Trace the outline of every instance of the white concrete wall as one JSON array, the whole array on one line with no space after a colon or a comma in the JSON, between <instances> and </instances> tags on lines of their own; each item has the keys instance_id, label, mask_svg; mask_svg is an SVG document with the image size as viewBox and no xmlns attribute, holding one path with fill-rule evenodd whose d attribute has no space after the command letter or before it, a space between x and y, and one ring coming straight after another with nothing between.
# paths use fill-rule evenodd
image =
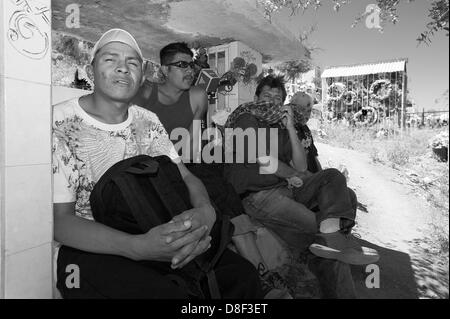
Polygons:
<instances>
[{"instance_id":1,"label":"white concrete wall","mask_svg":"<svg viewBox=\"0 0 450 319\"><path fill-rule=\"evenodd\" d=\"M69 100L73 98L82 96L91 93L91 91L84 90L59 86L52 86L52 96L51 100L53 105Z\"/></svg>"},{"instance_id":2,"label":"white concrete wall","mask_svg":"<svg viewBox=\"0 0 450 319\"><path fill-rule=\"evenodd\" d=\"M0 244L0 293L2 298L52 298L52 249L53 227L52 200L51 155L51 0L0 1L0 130L1 134L0 147Z\"/></svg>"},{"instance_id":3,"label":"white concrete wall","mask_svg":"<svg viewBox=\"0 0 450 319\"><path fill-rule=\"evenodd\" d=\"M0 1L0 16L1 20L0 25L0 298L4 298L4 293L3 284L5 280L4 277L4 260L5 262L4 253L4 242L5 224L4 213L5 209L4 188L5 153L5 125L4 121L5 113L3 105L4 105L4 75L4 60L3 56L4 40L4 25L3 21L4 21L3 9L4 5L3 1Z\"/></svg>"}]
</instances>

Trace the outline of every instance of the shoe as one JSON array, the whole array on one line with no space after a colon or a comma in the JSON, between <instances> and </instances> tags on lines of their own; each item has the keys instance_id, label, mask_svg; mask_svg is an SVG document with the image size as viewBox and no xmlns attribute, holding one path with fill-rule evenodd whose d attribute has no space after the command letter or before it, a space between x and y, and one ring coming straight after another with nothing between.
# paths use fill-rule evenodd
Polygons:
<instances>
[{"instance_id":1,"label":"shoe","mask_svg":"<svg viewBox=\"0 0 450 319\"><path fill-rule=\"evenodd\" d=\"M264 295L264 299L293 299L293 298L288 291L286 281L276 272L272 271L268 271L260 276L262 288Z\"/></svg>"},{"instance_id":2,"label":"shoe","mask_svg":"<svg viewBox=\"0 0 450 319\"><path fill-rule=\"evenodd\" d=\"M345 263L355 265L364 265L376 263L379 259L379 255L376 250L366 247L362 247L356 240L352 234L342 234L340 231L326 234L321 233L316 236L316 241L309 248L313 254L319 257L338 260Z\"/></svg>"}]
</instances>

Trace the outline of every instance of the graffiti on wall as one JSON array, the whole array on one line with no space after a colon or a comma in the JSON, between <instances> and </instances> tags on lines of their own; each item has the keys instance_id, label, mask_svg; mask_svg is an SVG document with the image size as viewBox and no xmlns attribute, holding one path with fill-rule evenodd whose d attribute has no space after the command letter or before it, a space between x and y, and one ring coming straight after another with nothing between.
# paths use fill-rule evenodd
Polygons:
<instances>
[{"instance_id":1,"label":"graffiti on wall","mask_svg":"<svg viewBox=\"0 0 450 319\"><path fill-rule=\"evenodd\" d=\"M47 5L35 0L9 0L14 6L9 20L9 24L7 32L7 38L11 45L21 54L29 58L38 60L44 58L48 52L50 47L50 31L51 33L50 22L51 16L50 9Z\"/></svg>"}]
</instances>

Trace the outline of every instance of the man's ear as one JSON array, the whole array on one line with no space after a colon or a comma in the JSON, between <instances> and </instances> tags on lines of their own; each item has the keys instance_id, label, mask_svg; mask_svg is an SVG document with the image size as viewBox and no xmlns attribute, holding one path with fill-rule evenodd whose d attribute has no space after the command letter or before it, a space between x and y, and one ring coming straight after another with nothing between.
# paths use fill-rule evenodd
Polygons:
<instances>
[{"instance_id":1,"label":"man's ear","mask_svg":"<svg viewBox=\"0 0 450 319\"><path fill-rule=\"evenodd\" d=\"M89 64L85 66L85 71L90 81L94 82L94 68L92 64Z\"/></svg>"}]
</instances>

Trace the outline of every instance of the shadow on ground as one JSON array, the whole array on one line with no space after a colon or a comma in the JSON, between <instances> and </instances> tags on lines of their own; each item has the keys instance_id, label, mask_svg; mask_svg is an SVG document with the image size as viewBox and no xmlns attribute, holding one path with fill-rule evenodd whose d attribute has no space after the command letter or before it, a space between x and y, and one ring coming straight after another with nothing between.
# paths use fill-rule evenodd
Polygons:
<instances>
[{"instance_id":1,"label":"shadow on ground","mask_svg":"<svg viewBox=\"0 0 450 319\"><path fill-rule=\"evenodd\" d=\"M361 239L356 239L363 246L377 250L381 258L375 265L379 267L367 266L351 266L334 260L319 258L309 253L308 247L314 240L314 236L299 233L295 227L284 225L276 225L271 221L271 227L285 243L290 243L289 252L290 260L276 271L286 280L288 288L292 296L296 299L341 298L376 299L408 299L431 298L449 298L448 255L444 255L429 250L430 244L426 239L415 240L403 243L410 249L407 251L399 251L396 247L397 243L384 243L380 246Z\"/></svg>"},{"instance_id":2,"label":"shadow on ground","mask_svg":"<svg viewBox=\"0 0 450 319\"><path fill-rule=\"evenodd\" d=\"M416 299L419 297L413 269L412 260L408 254L376 245L364 240L359 240L360 245L375 249L379 252L380 258L378 263L380 279L379 282L379 288L368 288L365 282L374 283L371 276L374 272L370 267L364 266L351 266L352 275L354 280L357 298L362 299Z\"/></svg>"},{"instance_id":3,"label":"shadow on ground","mask_svg":"<svg viewBox=\"0 0 450 319\"><path fill-rule=\"evenodd\" d=\"M422 296L416 283L417 277L416 273L422 274L423 281L428 281L421 289L427 289L429 297L448 298L448 276L446 283L447 290L445 290L445 282L442 278L449 270L442 269L437 273L433 262L423 260L415 265L413 259L406 253L383 247L373 244L364 240L358 239L361 245L375 249L380 253L380 259L377 265L379 269L379 288L368 288L365 282L375 283L372 276L376 275L371 267L350 265L334 261L322 259L317 257L313 260L308 252L299 253L291 252L291 259L289 263L278 270L287 281L289 290L295 299L341 298L374 299L417 299ZM349 279L353 277L353 284ZM430 280L434 285L430 286ZM320 281L317 277L322 276Z\"/></svg>"}]
</instances>

